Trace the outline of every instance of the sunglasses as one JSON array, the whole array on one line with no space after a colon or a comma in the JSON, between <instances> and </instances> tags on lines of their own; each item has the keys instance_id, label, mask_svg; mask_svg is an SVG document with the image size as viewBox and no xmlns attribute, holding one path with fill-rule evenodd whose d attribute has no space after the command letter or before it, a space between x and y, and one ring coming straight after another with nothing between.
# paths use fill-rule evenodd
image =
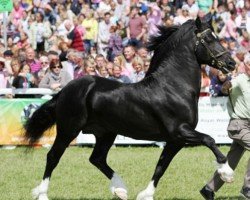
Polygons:
<instances>
[{"instance_id":1,"label":"sunglasses","mask_svg":"<svg viewBox=\"0 0 250 200\"><path fill-rule=\"evenodd\" d=\"M48 62L41 62L41 64L48 64Z\"/></svg>"},{"instance_id":2,"label":"sunglasses","mask_svg":"<svg viewBox=\"0 0 250 200\"><path fill-rule=\"evenodd\" d=\"M56 66L52 67L52 69L57 69L55 68L61 69L63 67L59 66Z\"/></svg>"}]
</instances>

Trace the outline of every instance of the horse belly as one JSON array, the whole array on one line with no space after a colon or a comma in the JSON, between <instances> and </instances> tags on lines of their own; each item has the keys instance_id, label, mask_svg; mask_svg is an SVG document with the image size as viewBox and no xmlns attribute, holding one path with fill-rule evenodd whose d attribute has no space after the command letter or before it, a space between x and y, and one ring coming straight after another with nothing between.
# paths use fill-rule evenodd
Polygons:
<instances>
[{"instance_id":1,"label":"horse belly","mask_svg":"<svg viewBox=\"0 0 250 200\"><path fill-rule=\"evenodd\" d=\"M85 129L89 132L94 134L95 135L102 134L106 134L109 132L115 133L128 137L135 139L144 140L163 141L165 140L164 136L160 132L158 122L153 119L146 117L141 117L136 115L124 116L115 115L115 116L106 113L106 117L101 117L100 112L97 116L92 115L90 121L93 123L87 123L89 124Z\"/></svg>"}]
</instances>

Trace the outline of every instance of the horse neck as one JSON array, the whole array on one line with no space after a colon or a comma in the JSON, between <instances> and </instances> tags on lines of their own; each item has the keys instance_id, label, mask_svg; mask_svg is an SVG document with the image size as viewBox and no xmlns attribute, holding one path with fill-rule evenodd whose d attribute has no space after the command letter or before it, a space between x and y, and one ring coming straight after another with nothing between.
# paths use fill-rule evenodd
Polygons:
<instances>
[{"instance_id":1,"label":"horse neck","mask_svg":"<svg viewBox=\"0 0 250 200\"><path fill-rule=\"evenodd\" d=\"M159 80L162 83L170 84L175 85L184 84L186 88L190 88L194 89L197 94L200 90L200 85L201 75L200 66L198 62L196 57L194 48L196 40L195 37L190 38L185 39L182 43L181 41L176 48L170 52L160 55L161 58L164 57L166 58L158 62L158 67L153 74L155 80ZM157 55L153 60L153 64L155 60L157 63Z\"/></svg>"}]
</instances>

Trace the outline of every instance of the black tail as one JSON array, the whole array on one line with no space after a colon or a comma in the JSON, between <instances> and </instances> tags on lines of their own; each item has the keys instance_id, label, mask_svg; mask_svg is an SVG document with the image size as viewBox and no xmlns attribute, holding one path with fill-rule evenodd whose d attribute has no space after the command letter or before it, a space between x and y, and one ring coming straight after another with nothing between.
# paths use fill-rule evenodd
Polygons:
<instances>
[{"instance_id":1,"label":"black tail","mask_svg":"<svg viewBox=\"0 0 250 200\"><path fill-rule=\"evenodd\" d=\"M55 124L56 120L55 108L56 108L57 99L59 95L60 94L57 94L50 100L43 104L40 108L35 111L30 119L28 119L24 126L25 132L25 139L30 143L28 144L33 144L37 142L42 136L45 131L50 128Z\"/></svg>"}]
</instances>

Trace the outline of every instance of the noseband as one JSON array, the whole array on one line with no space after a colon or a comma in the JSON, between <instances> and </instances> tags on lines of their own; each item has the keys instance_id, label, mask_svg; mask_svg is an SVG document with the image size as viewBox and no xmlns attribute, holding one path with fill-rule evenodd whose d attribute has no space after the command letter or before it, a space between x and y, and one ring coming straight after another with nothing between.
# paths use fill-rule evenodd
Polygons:
<instances>
[{"instance_id":1,"label":"noseband","mask_svg":"<svg viewBox=\"0 0 250 200\"><path fill-rule=\"evenodd\" d=\"M200 44L201 44L206 48L209 53L209 54L212 58L212 63L210 64L215 65L216 63L218 68L221 68L227 65L226 64L224 61L221 61L217 59L226 53L228 53L228 51L226 50L219 53L215 55L213 53L209 47L207 43L204 39L207 32L212 30L208 29L207 29L203 31L204 32L199 33L196 35L198 40L196 41L195 48L195 52L196 52L199 45Z\"/></svg>"}]
</instances>

